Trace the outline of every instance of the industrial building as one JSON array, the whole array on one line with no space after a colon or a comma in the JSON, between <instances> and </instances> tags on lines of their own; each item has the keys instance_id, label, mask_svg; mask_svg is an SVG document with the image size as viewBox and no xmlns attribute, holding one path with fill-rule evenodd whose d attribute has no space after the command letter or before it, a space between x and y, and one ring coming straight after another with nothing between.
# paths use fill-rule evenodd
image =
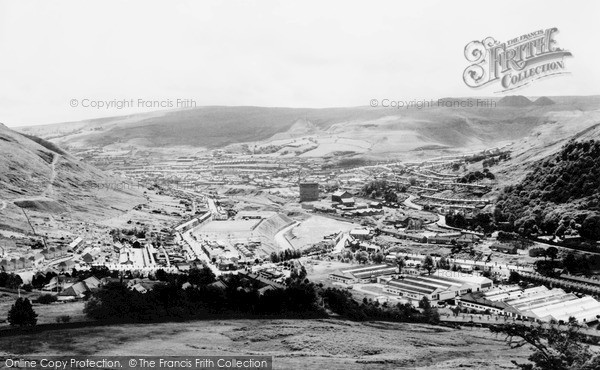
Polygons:
<instances>
[{"instance_id":1,"label":"industrial building","mask_svg":"<svg viewBox=\"0 0 600 370\"><path fill-rule=\"evenodd\" d=\"M302 182L299 184L300 202L316 201L319 200L319 184L316 182Z\"/></svg>"},{"instance_id":2,"label":"industrial building","mask_svg":"<svg viewBox=\"0 0 600 370\"><path fill-rule=\"evenodd\" d=\"M353 267L346 269L335 271L329 275L329 279L335 281L347 284L368 283L381 276L390 275L398 273L398 270L396 266L385 264L377 264L379 265L374 265L358 267Z\"/></svg>"},{"instance_id":3,"label":"industrial building","mask_svg":"<svg viewBox=\"0 0 600 370\"><path fill-rule=\"evenodd\" d=\"M332 199L331 197L332 202L342 203L344 199L351 199L353 195L346 191L338 190L332 194Z\"/></svg>"},{"instance_id":4,"label":"industrial building","mask_svg":"<svg viewBox=\"0 0 600 370\"><path fill-rule=\"evenodd\" d=\"M590 296L578 297L561 289L549 289L544 286L523 289L518 286L514 285L506 287L500 287L481 294L474 294L466 295L460 298L460 306L479 311L489 310L494 313L524 319L531 319L544 322L557 321L567 322L571 316L581 323L587 323L597 321L600 316L600 303Z\"/></svg>"},{"instance_id":5,"label":"industrial building","mask_svg":"<svg viewBox=\"0 0 600 370\"><path fill-rule=\"evenodd\" d=\"M437 274L416 276L405 276L400 279L394 279L388 282L384 289L387 293L395 294L412 299L419 300L425 297L432 301L452 299L466 293L484 291L493 288L493 282L488 278L455 272L441 270L441 273Z\"/></svg>"}]
</instances>

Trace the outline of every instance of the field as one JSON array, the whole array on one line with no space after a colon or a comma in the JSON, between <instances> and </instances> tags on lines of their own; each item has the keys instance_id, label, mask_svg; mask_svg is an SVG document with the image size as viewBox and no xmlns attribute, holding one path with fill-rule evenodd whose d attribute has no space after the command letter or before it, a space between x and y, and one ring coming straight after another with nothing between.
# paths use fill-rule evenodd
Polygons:
<instances>
[{"instance_id":1,"label":"field","mask_svg":"<svg viewBox=\"0 0 600 370\"><path fill-rule=\"evenodd\" d=\"M47 331L42 333L0 338L0 356L31 355L35 354L54 355L157 355L259 355L273 356L274 369L308 369L312 368L335 369L444 369L466 367L481 369L512 369L511 358L523 362L528 354L526 348L510 349L502 339L494 336L486 329L455 329L416 324L388 323L359 323L330 319L320 320L254 320L208 321L145 325L129 325L98 327L57 331Z\"/></svg>"}]
</instances>

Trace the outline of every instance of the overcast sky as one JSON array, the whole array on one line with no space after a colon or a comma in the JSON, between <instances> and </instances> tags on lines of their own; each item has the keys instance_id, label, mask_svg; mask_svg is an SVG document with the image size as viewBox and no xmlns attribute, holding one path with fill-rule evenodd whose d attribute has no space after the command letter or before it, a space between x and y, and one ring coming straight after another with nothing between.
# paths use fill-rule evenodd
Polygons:
<instances>
[{"instance_id":1,"label":"overcast sky","mask_svg":"<svg viewBox=\"0 0 600 370\"><path fill-rule=\"evenodd\" d=\"M463 83L462 74L468 63L463 54L467 42L492 36L501 42L540 29L556 27L561 31L555 36L559 46L574 53L565 63L570 75L537 81L515 93L531 96L548 95L600 95L600 54L598 46L600 6L598 1L434 1L171 1L0 1L0 122L10 126L42 124L125 114L153 109L98 109L70 106L71 99L111 100L136 99L159 100L193 99L197 105L241 105L301 107L367 106L372 98L403 100L435 98L449 96L498 96L499 85L473 90Z\"/></svg>"}]
</instances>

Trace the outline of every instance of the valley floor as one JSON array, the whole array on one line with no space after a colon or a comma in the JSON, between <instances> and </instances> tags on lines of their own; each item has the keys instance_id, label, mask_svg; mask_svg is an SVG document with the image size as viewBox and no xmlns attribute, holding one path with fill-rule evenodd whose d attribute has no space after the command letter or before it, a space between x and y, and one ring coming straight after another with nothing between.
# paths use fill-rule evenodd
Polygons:
<instances>
[{"instance_id":1,"label":"valley floor","mask_svg":"<svg viewBox=\"0 0 600 370\"><path fill-rule=\"evenodd\" d=\"M486 329L476 328L455 329L419 324L389 323L360 323L329 319L319 320L257 320L201 321L190 323L169 323L146 325L124 325L53 331L9 337L0 337L0 356L31 355L155 355L159 353L163 355L264 355L273 356L274 369L396 369L400 368L419 369L445 369L462 368L487 369L515 369L510 360L525 362L530 352L526 348L510 349L502 337L495 336Z\"/></svg>"}]
</instances>

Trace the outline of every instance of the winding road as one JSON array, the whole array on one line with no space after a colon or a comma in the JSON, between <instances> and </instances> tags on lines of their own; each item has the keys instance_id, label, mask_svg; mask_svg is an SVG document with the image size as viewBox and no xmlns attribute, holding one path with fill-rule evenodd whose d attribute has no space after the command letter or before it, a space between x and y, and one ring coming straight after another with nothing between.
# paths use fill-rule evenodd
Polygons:
<instances>
[{"instance_id":1,"label":"winding road","mask_svg":"<svg viewBox=\"0 0 600 370\"><path fill-rule=\"evenodd\" d=\"M423 210L423 207L419 205L412 202L413 200L419 198L411 193L408 198L405 200L404 200L403 204L410 208L418 210Z\"/></svg>"}]
</instances>

